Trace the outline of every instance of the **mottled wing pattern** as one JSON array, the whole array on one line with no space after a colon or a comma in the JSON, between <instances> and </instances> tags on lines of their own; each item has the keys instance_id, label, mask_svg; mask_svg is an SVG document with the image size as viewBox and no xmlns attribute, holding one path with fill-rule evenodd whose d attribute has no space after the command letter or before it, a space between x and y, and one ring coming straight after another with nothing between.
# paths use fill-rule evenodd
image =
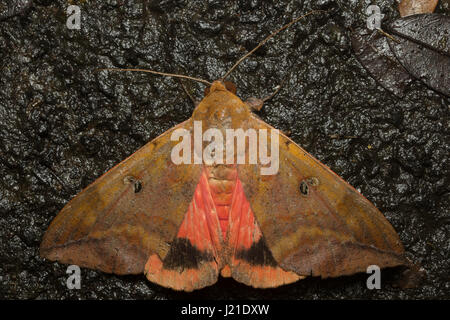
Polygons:
<instances>
[{"instance_id":1,"label":"mottled wing pattern","mask_svg":"<svg viewBox=\"0 0 450 320\"><path fill-rule=\"evenodd\" d=\"M244 191L257 220L267 245L275 260L284 270L292 271L299 275L308 275L325 277L333 277L366 271L367 266L374 264L382 268L405 264L404 250L394 229L386 219L369 201L343 180L284 135L279 134L279 148L280 161L278 174L269 176L260 175L260 165L238 165L238 176L242 183ZM258 129L274 129L253 115L249 121L249 126Z\"/></svg>"},{"instance_id":2,"label":"mottled wing pattern","mask_svg":"<svg viewBox=\"0 0 450 320\"><path fill-rule=\"evenodd\" d=\"M181 128L192 130L192 121L189 120L178 125L146 145L98 179L67 204L52 222L43 239L40 249L41 256L48 259L95 269L110 273L123 274L135 274L144 272L144 266L151 255L156 254L163 260L168 253L171 243L178 231L193 195L201 174L201 165L174 165L170 157L172 148L179 141L171 141L170 136L174 129Z\"/></svg>"}]
</instances>

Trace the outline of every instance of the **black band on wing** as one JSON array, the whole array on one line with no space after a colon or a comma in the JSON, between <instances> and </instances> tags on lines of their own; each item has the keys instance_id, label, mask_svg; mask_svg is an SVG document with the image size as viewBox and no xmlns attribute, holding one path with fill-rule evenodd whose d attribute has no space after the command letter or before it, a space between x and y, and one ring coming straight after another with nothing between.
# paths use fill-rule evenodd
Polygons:
<instances>
[{"instance_id":1,"label":"black band on wing","mask_svg":"<svg viewBox=\"0 0 450 320\"><path fill-rule=\"evenodd\" d=\"M167 255L163 261L163 268L168 270L187 269L195 269L199 267L200 262L209 262L214 260L213 255L208 252L203 252L194 247L188 239L184 238L177 238L173 240Z\"/></svg>"},{"instance_id":2,"label":"black band on wing","mask_svg":"<svg viewBox=\"0 0 450 320\"><path fill-rule=\"evenodd\" d=\"M276 267L278 265L267 246L263 238L261 237L258 242L252 244L252 245L249 249L237 250L235 257L242 260L247 262L251 265L266 266Z\"/></svg>"}]
</instances>

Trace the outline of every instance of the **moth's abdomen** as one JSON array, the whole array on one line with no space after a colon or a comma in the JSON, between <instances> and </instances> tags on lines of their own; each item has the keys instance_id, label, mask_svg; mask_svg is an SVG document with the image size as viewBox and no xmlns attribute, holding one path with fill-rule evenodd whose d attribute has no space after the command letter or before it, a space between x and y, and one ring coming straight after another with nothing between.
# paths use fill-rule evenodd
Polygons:
<instances>
[{"instance_id":1,"label":"moth's abdomen","mask_svg":"<svg viewBox=\"0 0 450 320\"><path fill-rule=\"evenodd\" d=\"M236 183L237 173L236 167L233 165L224 165L223 164L206 167L208 178L208 182L217 213L223 237L224 240L226 238L229 222L229 215L232 198Z\"/></svg>"}]
</instances>

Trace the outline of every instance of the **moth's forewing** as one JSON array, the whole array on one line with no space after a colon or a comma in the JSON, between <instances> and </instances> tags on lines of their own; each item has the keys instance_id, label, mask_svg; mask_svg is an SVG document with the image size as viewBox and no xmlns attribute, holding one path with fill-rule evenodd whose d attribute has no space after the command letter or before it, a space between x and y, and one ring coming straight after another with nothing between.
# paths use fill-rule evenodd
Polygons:
<instances>
[{"instance_id":1,"label":"moth's forewing","mask_svg":"<svg viewBox=\"0 0 450 320\"><path fill-rule=\"evenodd\" d=\"M201 173L201 167L197 165L174 165L170 157L172 148L178 142L169 140L172 132L176 128L192 129L191 120L178 125L146 145L91 184L67 204L52 222L45 234L40 249L41 256L56 261L118 274L131 274L142 273L148 258L152 253L164 258L169 250L171 242L176 234L193 195Z\"/></svg>"},{"instance_id":2,"label":"moth's forewing","mask_svg":"<svg viewBox=\"0 0 450 320\"><path fill-rule=\"evenodd\" d=\"M267 244L274 258L283 269L295 272L299 275L309 275L325 277L334 277L366 271L368 265L377 265L381 268L401 265L405 264L404 249L394 229L378 209L351 186L281 133L279 139L279 172L275 175L262 176L254 165L238 165L238 176L242 182L245 194L255 215ZM269 125L253 116L249 125L257 129L272 129Z\"/></svg>"}]
</instances>

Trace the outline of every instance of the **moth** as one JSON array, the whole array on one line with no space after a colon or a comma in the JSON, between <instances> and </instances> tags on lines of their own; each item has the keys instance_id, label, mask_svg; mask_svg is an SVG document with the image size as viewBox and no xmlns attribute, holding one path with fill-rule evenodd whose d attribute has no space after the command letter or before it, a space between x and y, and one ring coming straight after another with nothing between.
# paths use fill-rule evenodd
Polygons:
<instances>
[{"instance_id":1,"label":"moth","mask_svg":"<svg viewBox=\"0 0 450 320\"><path fill-rule=\"evenodd\" d=\"M45 234L40 247L41 256L53 261L81 266L119 275L144 273L151 282L177 290L190 291L212 285L217 282L220 275L256 288L269 288L291 283L309 276L327 278L366 272L368 265L377 265L381 268L406 264L403 247L394 229L380 211L351 186L282 133L275 136L265 135L266 144L278 141L278 169L275 174L261 174L264 163L209 161L203 160L199 163L173 162L173 150L181 141L173 138L175 132L183 132L192 157L196 156L195 127L200 124L203 130L214 129L216 133L230 130L255 131L261 142L262 132L276 130L252 113L253 107L261 105L262 100L242 101L236 94L236 87L224 79L242 59L223 78L215 81L207 88L205 96L194 110L191 118L162 134L103 175L69 202L54 219ZM242 149L231 153L233 161L242 154L248 160L254 151L247 140ZM280 31L300 19L300 17L266 38L260 45ZM224 149L214 150L225 154L231 145L225 144Z\"/></svg>"}]
</instances>

